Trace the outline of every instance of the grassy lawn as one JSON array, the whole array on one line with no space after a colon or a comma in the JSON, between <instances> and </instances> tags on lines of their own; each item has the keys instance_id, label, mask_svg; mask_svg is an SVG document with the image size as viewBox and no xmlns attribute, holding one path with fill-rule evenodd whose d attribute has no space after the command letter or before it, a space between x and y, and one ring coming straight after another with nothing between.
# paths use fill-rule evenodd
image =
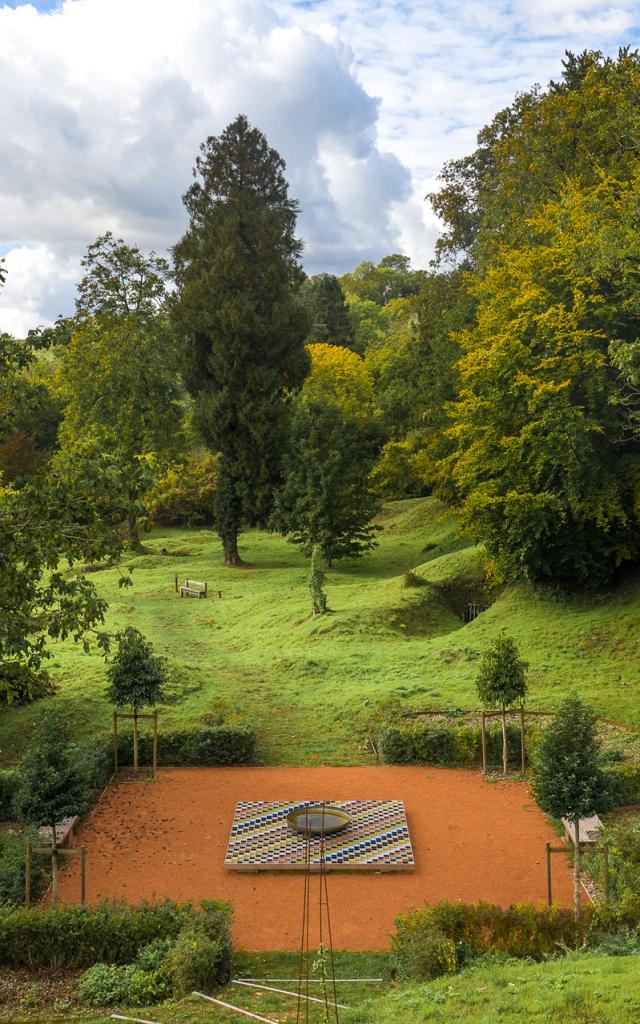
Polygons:
<instances>
[{"instance_id":1,"label":"grassy lawn","mask_svg":"<svg viewBox=\"0 0 640 1024\"><path fill-rule=\"evenodd\" d=\"M147 553L124 560L133 570L133 587L118 589L118 569L96 571L91 577L110 604L108 626L114 630L131 623L148 635L169 663L171 682L161 721L167 728L194 725L205 715L239 717L258 723L261 762L273 764L358 764L371 759L354 724L383 698L394 696L415 707L476 707L475 681L480 653L503 626L518 639L530 663L531 707L552 708L572 686L609 717L640 727L640 637L637 627L640 610L640 579L631 579L602 595L559 600L521 585L499 593L490 609L468 626L461 621L465 602L485 598L481 551L459 538L455 522L433 498L391 504L380 521L384 527L378 548L360 560L334 566L328 573L327 591L332 615L313 620L309 617L308 564L296 548L277 535L249 531L242 536L241 551L254 568L231 570L218 565L219 544L212 530L156 530L144 538ZM97 652L87 654L69 642L54 645L51 672L59 689L54 701L65 705L79 737L109 730L111 711L104 698L104 661ZM0 715L0 763L9 764L19 756L46 701L28 708L6 709ZM180 600L174 591L174 575L208 580L211 597L206 600ZM404 586L404 572L416 567L428 585L411 588Z\"/></svg>"},{"instance_id":2,"label":"grassy lawn","mask_svg":"<svg viewBox=\"0 0 640 1024\"><path fill-rule=\"evenodd\" d=\"M493 1024L497 1020L522 1024L570 1024L623 1024L640 1019L640 992L637 985L640 968L640 957L591 957L583 956L542 964L515 962L495 967L481 966L470 969L458 976L395 990L343 1015L343 1024L415 1024L434 1021L444 1024Z\"/></svg>"}]
</instances>

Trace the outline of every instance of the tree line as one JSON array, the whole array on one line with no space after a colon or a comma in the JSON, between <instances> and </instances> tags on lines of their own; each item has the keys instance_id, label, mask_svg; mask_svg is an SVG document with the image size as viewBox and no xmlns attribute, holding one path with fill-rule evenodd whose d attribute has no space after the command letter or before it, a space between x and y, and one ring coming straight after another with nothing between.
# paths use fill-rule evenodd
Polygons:
<instances>
[{"instance_id":1,"label":"tree line","mask_svg":"<svg viewBox=\"0 0 640 1024\"><path fill-rule=\"evenodd\" d=\"M283 160L243 115L201 146L184 200L188 227L167 260L107 233L87 248L74 314L21 340L0 336L0 599L0 672L6 701L30 693L46 653L46 637L101 633L104 609L81 565L141 548L146 521L215 525L227 566L242 564L241 529L253 525L279 530L310 555L315 548L327 562L360 554L376 543L375 515L383 499L434 493L458 511L463 530L486 547L492 577L580 589L600 587L638 559L640 351L637 310L640 56L624 48L614 60L595 52L567 54L560 80L521 94L480 132L473 154L447 164L431 201L444 226L430 270L413 270L406 256L391 255L341 276L303 274L296 202L289 196Z\"/></svg>"}]
</instances>

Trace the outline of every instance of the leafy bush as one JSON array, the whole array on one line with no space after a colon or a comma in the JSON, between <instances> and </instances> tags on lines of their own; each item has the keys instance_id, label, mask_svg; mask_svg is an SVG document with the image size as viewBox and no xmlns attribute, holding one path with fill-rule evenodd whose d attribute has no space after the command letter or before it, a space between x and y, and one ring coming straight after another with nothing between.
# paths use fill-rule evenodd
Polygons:
<instances>
[{"instance_id":1,"label":"leafy bush","mask_svg":"<svg viewBox=\"0 0 640 1024\"><path fill-rule=\"evenodd\" d=\"M481 729L479 725L451 723L442 720L431 722L419 720L392 724L383 729L379 736L379 748L382 759L387 763L398 764L431 764L441 766L475 766L482 763ZM492 724L487 727L487 755L489 765L499 765L502 760L502 735L500 727ZM520 726L509 722L507 730L509 757L512 764L520 765ZM527 730L525 736L527 745L531 732Z\"/></svg>"},{"instance_id":2,"label":"leafy bush","mask_svg":"<svg viewBox=\"0 0 640 1024\"><path fill-rule=\"evenodd\" d=\"M629 761L617 764L609 766L609 774L612 778L613 794L616 806L628 806L640 803L640 763Z\"/></svg>"},{"instance_id":3,"label":"leafy bush","mask_svg":"<svg viewBox=\"0 0 640 1024\"><path fill-rule=\"evenodd\" d=\"M106 1006L121 1005L129 1007L149 1005L165 998L170 994L170 981L165 971L161 970L147 971L136 965L118 965L103 963L98 963L88 969L80 979L77 990L78 1000L88 1006Z\"/></svg>"},{"instance_id":4,"label":"leafy bush","mask_svg":"<svg viewBox=\"0 0 640 1024\"><path fill-rule=\"evenodd\" d=\"M218 939L214 939L201 927L184 928L166 959L166 968L170 977L174 994L181 997L195 990L209 991L229 979L229 961L226 955L223 943Z\"/></svg>"},{"instance_id":5,"label":"leafy bush","mask_svg":"<svg viewBox=\"0 0 640 1024\"><path fill-rule=\"evenodd\" d=\"M112 963L130 963L135 960L140 950L158 939L175 939L184 927L201 927L212 940L219 940L222 959L230 962L231 950L229 924L230 910L227 904L216 901L206 901L197 906L166 901L162 904L142 903L134 907L123 904L102 903L93 907L85 905L61 906L54 910L39 908L0 909L0 963L38 968L82 967L101 962Z\"/></svg>"},{"instance_id":6,"label":"leafy bush","mask_svg":"<svg viewBox=\"0 0 640 1024\"><path fill-rule=\"evenodd\" d=\"M138 952L136 959L136 965L146 971L153 971L160 970L164 965L168 954L174 944L174 938L167 937L158 939L141 948Z\"/></svg>"},{"instance_id":7,"label":"leafy bush","mask_svg":"<svg viewBox=\"0 0 640 1024\"><path fill-rule=\"evenodd\" d=\"M177 766L184 765L227 765L249 763L254 759L256 738L254 729L248 726L233 726L225 725L216 727L202 727L191 730L170 732L160 731L158 737L158 755L160 763ZM118 757L122 764L131 763L133 754L131 734L120 734L118 746ZM139 736L140 759L142 763L152 763L152 736L146 733Z\"/></svg>"},{"instance_id":8,"label":"leafy bush","mask_svg":"<svg viewBox=\"0 0 640 1024\"><path fill-rule=\"evenodd\" d=\"M25 896L26 848L29 837L33 843L41 841L37 833L30 831L24 834L6 833L0 837L0 905L4 907L23 905ZM49 880L47 863L44 858L36 857L32 861L31 884L31 891L34 898L44 892Z\"/></svg>"},{"instance_id":9,"label":"leafy bush","mask_svg":"<svg viewBox=\"0 0 640 1024\"><path fill-rule=\"evenodd\" d=\"M491 952L522 958L529 957L539 961L567 947L574 947L577 940L585 938L593 913L586 907L579 926L570 910L555 907L540 909L528 905L516 904L507 909L483 902L472 905L444 903L428 906L400 915L396 922L396 933L392 939L392 967L400 977L420 979L455 970L467 960ZM454 962L449 958L453 948Z\"/></svg>"},{"instance_id":10,"label":"leafy bush","mask_svg":"<svg viewBox=\"0 0 640 1024\"><path fill-rule=\"evenodd\" d=\"M18 780L17 773L10 771L2 771L0 774L0 821L5 821L12 820L13 816L13 801L17 788Z\"/></svg>"},{"instance_id":11,"label":"leafy bush","mask_svg":"<svg viewBox=\"0 0 640 1024\"><path fill-rule=\"evenodd\" d=\"M190 527L196 525L207 525L212 523L216 489L219 473L219 458L203 448L198 448L186 455L184 462L170 465L165 474L151 491L146 501L150 517L155 525L173 525Z\"/></svg>"}]
</instances>

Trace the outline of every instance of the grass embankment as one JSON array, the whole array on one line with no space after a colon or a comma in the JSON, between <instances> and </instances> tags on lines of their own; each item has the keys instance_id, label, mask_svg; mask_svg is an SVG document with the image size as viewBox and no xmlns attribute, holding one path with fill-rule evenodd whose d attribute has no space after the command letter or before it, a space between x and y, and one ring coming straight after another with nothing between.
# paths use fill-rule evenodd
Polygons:
<instances>
[{"instance_id":1,"label":"grass embankment","mask_svg":"<svg viewBox=\"0 0 640 1024\"><path fill-rule=\"evenodd\" d=\"M390 504L380 521L384 528L378 548L360 560L337 565L328 572L327 591L332 614L315 620L309 618L308 564L296 548L277 535L248 531L242 538L242 553L255 567L233 571L219 566L219 545L213 530L156 530L144 538L147 553L124 559L133 569L133 587L118 589L118 569L104 569L91 576L110 605L107 626L114 630L131 623L143 631L168 660L172 680L162 718L167 727L192 726L219 709L258 723L261 758L266 763L354 764L369 761L353 723L380 699L394 695L411 707L476 706L475 681L480 653L503 626L517 638L530 664L531 708L552 708L573 686L604 715L640 727L640 637L637 626L640 610L640 579L629 580L601 595L558 600L524 586L506 588L477 620L465 626L461 618L465 602L485 599L482 550L469 545L458 535L455 520L432 498ZM59 689L54 702L65 705L79 737L110 729L110 709L104 698L104 661L97 652L87 654L71 643L55 644L51 672ZM0 762L10 763L19 756L46 701L28 708L5 710L0 716ZM206 600L180 600L172 588L175 574L208 580L211 597ZM408 589L403 574L414 568L428 585Z\"/></svg>"},{"instance_id":2,"label":"grass embankment","mask_svg":"<svg viewBox=\"0 0 640 1024\"><path fill-rule=\"evenodd\" d=\"M397 989L342 1016L343 1024L413 1024L432 1021L446 1024L493 1024L497 1019L529 1024L547 1024L552 1021L579 1024L627 1024L640 1018L640 994L637 983L640 967L640 956L612 957L580 956L541 964L513 962L499 966L478 965L457 976Z\"/></svg>"}]
</instances>

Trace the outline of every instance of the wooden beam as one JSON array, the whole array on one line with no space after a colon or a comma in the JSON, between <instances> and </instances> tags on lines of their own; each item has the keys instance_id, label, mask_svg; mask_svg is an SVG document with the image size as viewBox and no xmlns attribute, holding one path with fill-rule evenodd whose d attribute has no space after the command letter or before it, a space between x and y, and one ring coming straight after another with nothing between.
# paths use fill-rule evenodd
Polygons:
<instances>
[{"instance_id":1,"label":"wooden beam","mask_svg":"<svg viewBox=\"0 0 640 1024\"><path fill-rule=\"evenodd\" d=\"M326 1006L326 1001L322 999L299 993L249 981L248 980L234 979L232 984L268 991L288 996L296 999L301 998L311 1002L319 1003ZM329 1000L329 1005L342 1009L349 1009L348 1006ZM327 983L331 980L327 978Z\"/></svg>"},{"instance_id":2,"label":"wooden beam","mask_svg":"<svg viewBox=\"0 0 640 1024\"><path fill-rule=\"evenodd\" d=\"M151 1021L146 1019L130 1017L117 1014L112 1014L110 1019L115 1020L128 1022L132 1022L132 1024L159 1024L159 1022Z\"/></svg>"},{"instance_id":3,"label":"wooden beam","mask_svg":"<svg viewBox=\"0 0 640 1024\"><path fill-rule=\"evenodd\" d=\"M191 993L207 1001L236 1013L267 1024L280 1024L272 1018L267 1018L227 1003L220 1000L196 991Z\"/></svg>"}]
</instances>

